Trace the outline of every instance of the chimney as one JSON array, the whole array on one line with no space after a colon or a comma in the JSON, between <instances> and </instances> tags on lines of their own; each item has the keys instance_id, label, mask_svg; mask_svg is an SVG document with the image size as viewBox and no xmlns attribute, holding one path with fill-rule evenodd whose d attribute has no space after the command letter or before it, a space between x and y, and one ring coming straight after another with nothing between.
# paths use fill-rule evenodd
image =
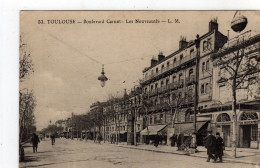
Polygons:
<instances>
[{"instance_id":1,"label":"chimney","mask_svg":"<svg viewBox=\"0 0 260 168\"><path fill-rule=\"evenodd\" d=\"M151 66L155 66L156 65L158 61L154 58L152 58L151 61Z\"/></svg>"},{"instance_id":2,"label":"chimney","mask_svg":"<svg viewBox=\"0 0 260 168\"><path fill-rule=\"evenodd\" d=\"M181 37L181 38L179 42L179 49L183 49L183 48L187 47L188 43L186 40L186 37L182 36Z\"/></svg>"},{"instance_id":3,"label":"chimney","mask_svg":"<svg viewBox=\"0 0 260 168\"><path fill-rule=\"evenodd\" d=\"M165 58L165 57L162 52L159 52L158 58L158 62L159 62Z\"/></svg>"},{"instance_id":4,"label":"chimney","mask_svg":"<svg viewBox=\"0 0 260 168\"><path fill-rule=\"evenodd\" d=\"M209 32L211 32L215 30L216 31L218 31L218 27L217 18L212 19L209 23Z\"/></svg>"}]
</instances>

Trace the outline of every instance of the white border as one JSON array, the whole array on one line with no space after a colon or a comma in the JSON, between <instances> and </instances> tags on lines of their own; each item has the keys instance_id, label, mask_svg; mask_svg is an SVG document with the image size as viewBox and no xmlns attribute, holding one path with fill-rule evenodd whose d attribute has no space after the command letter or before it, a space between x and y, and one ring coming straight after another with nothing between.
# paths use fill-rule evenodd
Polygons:
<instances>
[{"instance_id":1,"label":"white border","mask_svg":"<svg viewBox=\"0 0 260 168\"><path fill-rule=\"evenodd\" d=\"M62 0L45 0L41 1L29 0L2 0L0 7L0 84L0 167L18 167L18 98L18 90L19 86L18 75L18 53L19 31L19 11L22 10L239 10L255 10L260 9L260 2L257 0L193 0L117 0L87 0L89 1L77 0L70 1Z\"/></svg>"}]
</instances>

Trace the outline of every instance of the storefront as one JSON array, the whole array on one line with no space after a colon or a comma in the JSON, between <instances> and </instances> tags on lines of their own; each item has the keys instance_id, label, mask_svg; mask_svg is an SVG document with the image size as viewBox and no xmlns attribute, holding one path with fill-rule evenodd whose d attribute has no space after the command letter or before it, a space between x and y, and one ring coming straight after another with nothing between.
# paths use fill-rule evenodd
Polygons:
<instances>
[{"instance_id":1,"label":"storefront","mask_svg":"<svg viewBox=\"0 0 260 168\"><path fill-rule=\"evenodd\" d=\"M216 119L216 132L219 132L222 138L223 138L224 144L227 147L231 147L232 143L231 145L231 126L232 124L230 116L228 113L222 113L218 115Z\"/></svg>"},{"instance_id":2,"label":"storefront","mask_svg":"<svg viewBox=\"0 0 260 168\"><path fill-rule=\"evenodd\" d=\"M189 136L191 136L194 131L194 123L192 122L184 123L176 123L175 126L175 134L180 135L178 134L183 134L182 144ZM199 122L196 122L197 136L197 145L201 146L205 145L203 143L203 138L207 136L207 132L208 126L209 121L203 121Z\"/></svg>"},{"instance_id":3,"label":"storefront","mask_svg":"<svg viewBox=\"0 0 260 168\"><path fill-rule=\"evenodd\" d=\"M258 127L259 123L258 118L259 118L257 113L255 112L242 112L239 118L239 146L245 148L259 148L258 139Z\"/></svg>"},{"instance_id":4,"label":"storefront","mask_svg":"<svg viewBox=\"0 0 260 168\"><path fill-rule=\"evenodd\" d=\"M160 144L164 144L164 145L166 144L167 134L167 125L150 125L152 126L148 126L148 129L146 128L140 132L140 134L142 137L142 142L146 144L152 144L155 139L155 138L157 135L160 136Z\"/></svg>"}]
</instances>

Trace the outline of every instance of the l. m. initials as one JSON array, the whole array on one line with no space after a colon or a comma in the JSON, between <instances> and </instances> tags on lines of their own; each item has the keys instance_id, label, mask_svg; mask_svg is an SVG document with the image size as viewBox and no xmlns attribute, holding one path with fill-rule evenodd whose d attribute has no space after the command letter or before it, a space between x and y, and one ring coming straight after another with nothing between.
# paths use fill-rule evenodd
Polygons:
<instances>
[{"instance_id":1,"label":"l. m. initials","mask_svg":"<svg viewBox=\"0 0 260 168\"><path fill-rule=\"evenodd\" d=\"M179 19L175 19L174 22L174 23L180 23ZM173 23L173 20L172 22L169 18L168 20L168 23Z\"/></svg>"}]
</instances>

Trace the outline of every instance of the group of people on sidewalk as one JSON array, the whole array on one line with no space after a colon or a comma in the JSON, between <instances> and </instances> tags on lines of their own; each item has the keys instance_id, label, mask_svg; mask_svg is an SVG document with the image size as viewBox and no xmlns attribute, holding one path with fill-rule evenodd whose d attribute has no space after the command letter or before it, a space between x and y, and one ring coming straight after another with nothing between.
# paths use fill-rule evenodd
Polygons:
<instances>
[{"instance_id":1,"label":"group of people on sidewalk","mask_svg":"<svg viewBox=\"0 0 260 168\"><path fill-rule=\"evenodd\" d=\"M208 154L207 162L210 162L210 159L213 159L215 163L216 162L218 158L220 162L223 162L222 157L224 154L223 152L224 148L224 144L223 140L220 136L220 132L219 134L217 131L216 136L212 135L212 131L210 130L208 131L208 135L204 140L204 144L207 149L207 156Z\"/></svg>"}]
</instances>

